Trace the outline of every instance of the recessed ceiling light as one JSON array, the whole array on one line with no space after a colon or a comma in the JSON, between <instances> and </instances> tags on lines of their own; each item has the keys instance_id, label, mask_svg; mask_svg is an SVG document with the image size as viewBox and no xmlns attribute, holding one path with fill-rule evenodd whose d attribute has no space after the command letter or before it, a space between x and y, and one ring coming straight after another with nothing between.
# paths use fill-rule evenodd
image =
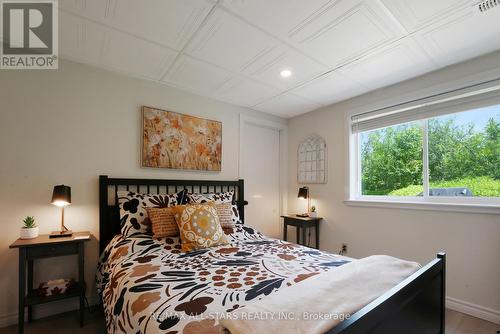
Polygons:
<instances>
[{"instance_id":1,"label":"recessed ceiling light","mask_svg":"<svg viewBox=\"0 0 500 334\"><path fill-rule=\"evenodd\" d=\"M281 77L286 78L290 77L292 75L292 71L288 69L284 69L286 70L282 70L280 73Z\"/></svg>"}]
</instances>

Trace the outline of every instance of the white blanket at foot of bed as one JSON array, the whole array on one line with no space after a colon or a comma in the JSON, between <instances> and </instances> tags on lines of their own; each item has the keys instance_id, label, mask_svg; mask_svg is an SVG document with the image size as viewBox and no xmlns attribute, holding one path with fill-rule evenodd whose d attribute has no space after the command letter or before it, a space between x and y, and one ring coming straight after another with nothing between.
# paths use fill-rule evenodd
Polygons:
<instances>
[{"instance_id":1,"label":"white blanket at foot of bed","mask_svg":"<svg viewBox=\"0 0 500 334\"><path fill-rule=\"evenodd\" d=\"M299 333L304 334L323 333L337 325L342 321L408 277L421 267L418 263L401 260L393 257L382 255L376 255L351 262L329 271L310 278L288 288L282 290L232 313L231 318L219 321L223 328L222 333L241 334L260 333Z\"/></svg>"}]
</instances>

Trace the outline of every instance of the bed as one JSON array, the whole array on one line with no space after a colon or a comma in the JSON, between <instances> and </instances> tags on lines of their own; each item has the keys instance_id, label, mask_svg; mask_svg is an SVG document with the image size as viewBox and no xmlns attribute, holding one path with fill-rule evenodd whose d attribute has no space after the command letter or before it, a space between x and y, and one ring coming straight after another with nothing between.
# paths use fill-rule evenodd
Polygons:
<instances>
[{"instance_id":1,"label":"bed","mask_svg":"<svg viewBox=\"0 0 500 334\"><path fill-rule=\"evenodd\" d=\"M98 269L98 288L102 296L108 333L219 333L220 329L217 320L223 314L230 314L257 300L266 298L309 279L350 263L353 259L266 237L245 223L244 218L244 180L226 181L166 180L110 178L104 175L99 177L100 223L100 247L101 257ZM120 235L120 223L116 194L119 189L145 193L172 193L183 189L195 193L214 192L234 190L236 203L242 222L232 229L224 231L230 244L186 253L181 253L179 239L174 237L155 240L150 235L140 234L125 238ZM444 333L445 253L439 253L436 258L326 333L427 333L431 334Z\"/></svg>"}]
</instances>

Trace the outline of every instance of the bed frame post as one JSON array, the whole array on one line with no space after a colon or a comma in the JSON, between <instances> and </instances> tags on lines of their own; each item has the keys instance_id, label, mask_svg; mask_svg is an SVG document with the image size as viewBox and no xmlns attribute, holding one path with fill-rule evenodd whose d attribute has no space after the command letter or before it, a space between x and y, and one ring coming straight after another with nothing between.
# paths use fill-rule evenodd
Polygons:
<instances>
[{"instance_id":1,"label":"bed frame post","mask_svg":"<svg viewBox=\"0 0 500 334\"><path fill-rule=\"evenodd\" d=\"M238 182L238 203L237 203L239 211L240 217L242 223L245 223L245 215L244 213L246 202L244 199L244 181L243 179L239 179Z\"/></svg>"},{"instance_id":2,"label":"bed frame post","mask_svg":"<svg viewBox=\"0 0 500 334\"><path fill-rule=\"evenodd\" d=\"M100 206L99 215L99 253L102 253L106 245L109 240L105 240L107 235L109 234L107 220L107 211L103 209L106 208L108 204L108 175L99 175L99 208Z\"/></svg>"},{"instance_id":3,"label":"bed frame post","mask_svg":"<svg viewBox=\"0 0 500 334\"><path fill-rule=\"evenodd\" d=\"M441 291L441 334L445 334L445 327L446 305L446 255L444 252L440 252L437 254L437 258L441 259L442 264Z\"/></svg>"}]
</instances>

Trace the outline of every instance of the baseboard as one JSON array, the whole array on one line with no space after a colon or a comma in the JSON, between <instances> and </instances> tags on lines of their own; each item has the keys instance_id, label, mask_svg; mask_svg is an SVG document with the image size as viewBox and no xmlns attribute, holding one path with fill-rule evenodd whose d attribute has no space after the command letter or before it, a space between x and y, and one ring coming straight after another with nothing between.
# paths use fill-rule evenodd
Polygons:
<instances>
[{"instance_id":1,"label":"baseboard","mask_svg":"<svg viewBox=\"0 0 500 334\"><path fill-rule=\"evenodd\" d=\"M495 310L475 304L464 301L454 298L450 297L446 297L446 307L450 309L479 318L485 320L498 324L500 324L500 311Z\"/></svg>"}]
</instances>

